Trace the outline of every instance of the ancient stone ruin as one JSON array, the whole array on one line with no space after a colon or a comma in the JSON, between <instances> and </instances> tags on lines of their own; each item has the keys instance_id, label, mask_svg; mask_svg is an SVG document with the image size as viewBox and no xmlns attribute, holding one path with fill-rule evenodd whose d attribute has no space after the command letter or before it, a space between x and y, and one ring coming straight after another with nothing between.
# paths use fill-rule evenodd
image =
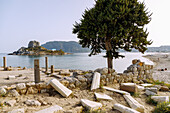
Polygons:
<instances>
[{"instance_id":1,"label":"ancient stone ruin","mask_svg":"<svg viewBox=\"0 0 170 113\"><path fill-rule=\"evenodd\" d=\"M34 40L35 41L30 41L28 45L28 49L29 48L39 47L40 45L40 43L39 42Z\"/></svg>"}]
</instances>

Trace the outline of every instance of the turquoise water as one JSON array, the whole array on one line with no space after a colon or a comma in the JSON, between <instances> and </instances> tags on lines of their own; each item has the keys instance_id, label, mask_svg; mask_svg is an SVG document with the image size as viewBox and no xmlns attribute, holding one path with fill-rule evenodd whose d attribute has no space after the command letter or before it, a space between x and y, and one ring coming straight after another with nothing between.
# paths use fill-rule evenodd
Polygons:
<instances>
[{"instance_id":1,"label":"turquoise water","mask_svg":"<svg viewBox=\"0 0 170 113\"><path fill-rule=\"evenodd\" d=\"M98 55L90 57L89 58L88 53L73 53L75 54L60 56L48 56L49 62L49 66L54 64L55 68L64 69L73 69L90 70L94 70L98 68L108 67L107 66L106 58L103 58L104 54L105 53L102 53ZM40 61L40 67L45 67L45 56L23 56L9 55L2 53L0 53L0 66L4 65L3 64L3 56L6 56L7 60L7 65L9 66L16 67L20 66L22 67L33 68L34 64L34 59L39 59ZM114 60L113 62L114 66L114 69L118 72L122 72L130 65L132 60L135 59L139 59L144 62L148 64L153 64L151 61L141 56L144 54L138 53L121 53L126 56L122 60L122 58Z\"/></svg>"}]
</instances>

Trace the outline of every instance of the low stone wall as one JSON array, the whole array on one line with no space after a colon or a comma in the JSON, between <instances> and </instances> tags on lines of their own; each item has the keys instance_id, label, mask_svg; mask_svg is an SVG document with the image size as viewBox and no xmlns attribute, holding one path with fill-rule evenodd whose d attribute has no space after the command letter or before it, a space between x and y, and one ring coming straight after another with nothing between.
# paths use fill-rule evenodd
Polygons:
<instances>
[{"instance_id":1,"label":"low stone wall","mask_svg":"<svg viewBox=\"0 0 170 113\"><path fill-rule=\"evenodd\" d=\"M109 75L108 73L108 69L106 68L102 68L94 70L96 71L92 71L72 70L63 70L55 69L53 74L51 74L48 76L53 78L53 77L57 79L65 86L70 89L80 88L81 89L90 89L93 78L94 72L98 72L101 74L100 81L100 86L105 86L110 84L119 83L133 82L134 83L143 83L143 80L152 78L153 69L153 65L145 65L145 63L140 61L136 59L132 61L132 65L129 66L124 72L125 73L116 73L114 69L111 69ZM36 83L38 84L32 83L21 83L16 85L12 85L8 87L6 86L4 86L0 88L0 93L2 97L4 95L9 96L17 96L21 94L31 94L42 93L51 92L49 91L54 89L51 86L44 82L41 83Z\"/></svg>"}]
</instances>

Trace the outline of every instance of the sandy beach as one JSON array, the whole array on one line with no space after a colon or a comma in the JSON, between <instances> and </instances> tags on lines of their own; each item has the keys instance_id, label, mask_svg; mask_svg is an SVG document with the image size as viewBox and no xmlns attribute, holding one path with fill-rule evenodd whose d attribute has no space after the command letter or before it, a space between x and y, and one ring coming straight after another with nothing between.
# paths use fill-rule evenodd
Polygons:
<instances>
[{"instance_id":1,"label":"sandy beach","mask_svg":"<svg viewBox=\"0 0 170 113\"><path fill-rule=\"evenodd\" d=\"M154 54L143 56L149 59L154 62L155 66L154 64L153 76L153 79L156 80L163 81L167 83L170 83L170 54L166 53L158 53ZM165 69L166 67L167 69L167 70Z\"/></svg>"}]
</instances>

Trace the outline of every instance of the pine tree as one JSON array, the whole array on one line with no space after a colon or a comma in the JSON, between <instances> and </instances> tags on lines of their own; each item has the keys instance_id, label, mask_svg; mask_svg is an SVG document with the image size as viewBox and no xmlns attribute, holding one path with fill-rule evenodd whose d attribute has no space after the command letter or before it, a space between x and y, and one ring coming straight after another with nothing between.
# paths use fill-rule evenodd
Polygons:
<instances>
[{"instance_id":1,"label":"pine tree","mask_svg":"<svg viewBox=\"0 0 170 113\"><path fill-rule=\"evenodd\" d=\"M88 55L95 55L102 52L100 51L102 50L106 50L106 55L108 64L108 68L113 68L113 58L125 57L121 55L120 56L119 51L120 49L131 52L133 48L143 53L147 50L147 45L149 45L153 42L151 40L147 40L148 33L147 29L144 28L146 24L148 24L151 20L151 16L152 14L145 8L145 4L142 2L137 1L139 0L96 0L96 2L93 8L85 10L80 21L80 23L75 22L73 30L73 34L77 34L77 38L80 38L79 43L83 46L81 47L86 47L91 48L91 53Z\"/></svg>"}]
</instances>

